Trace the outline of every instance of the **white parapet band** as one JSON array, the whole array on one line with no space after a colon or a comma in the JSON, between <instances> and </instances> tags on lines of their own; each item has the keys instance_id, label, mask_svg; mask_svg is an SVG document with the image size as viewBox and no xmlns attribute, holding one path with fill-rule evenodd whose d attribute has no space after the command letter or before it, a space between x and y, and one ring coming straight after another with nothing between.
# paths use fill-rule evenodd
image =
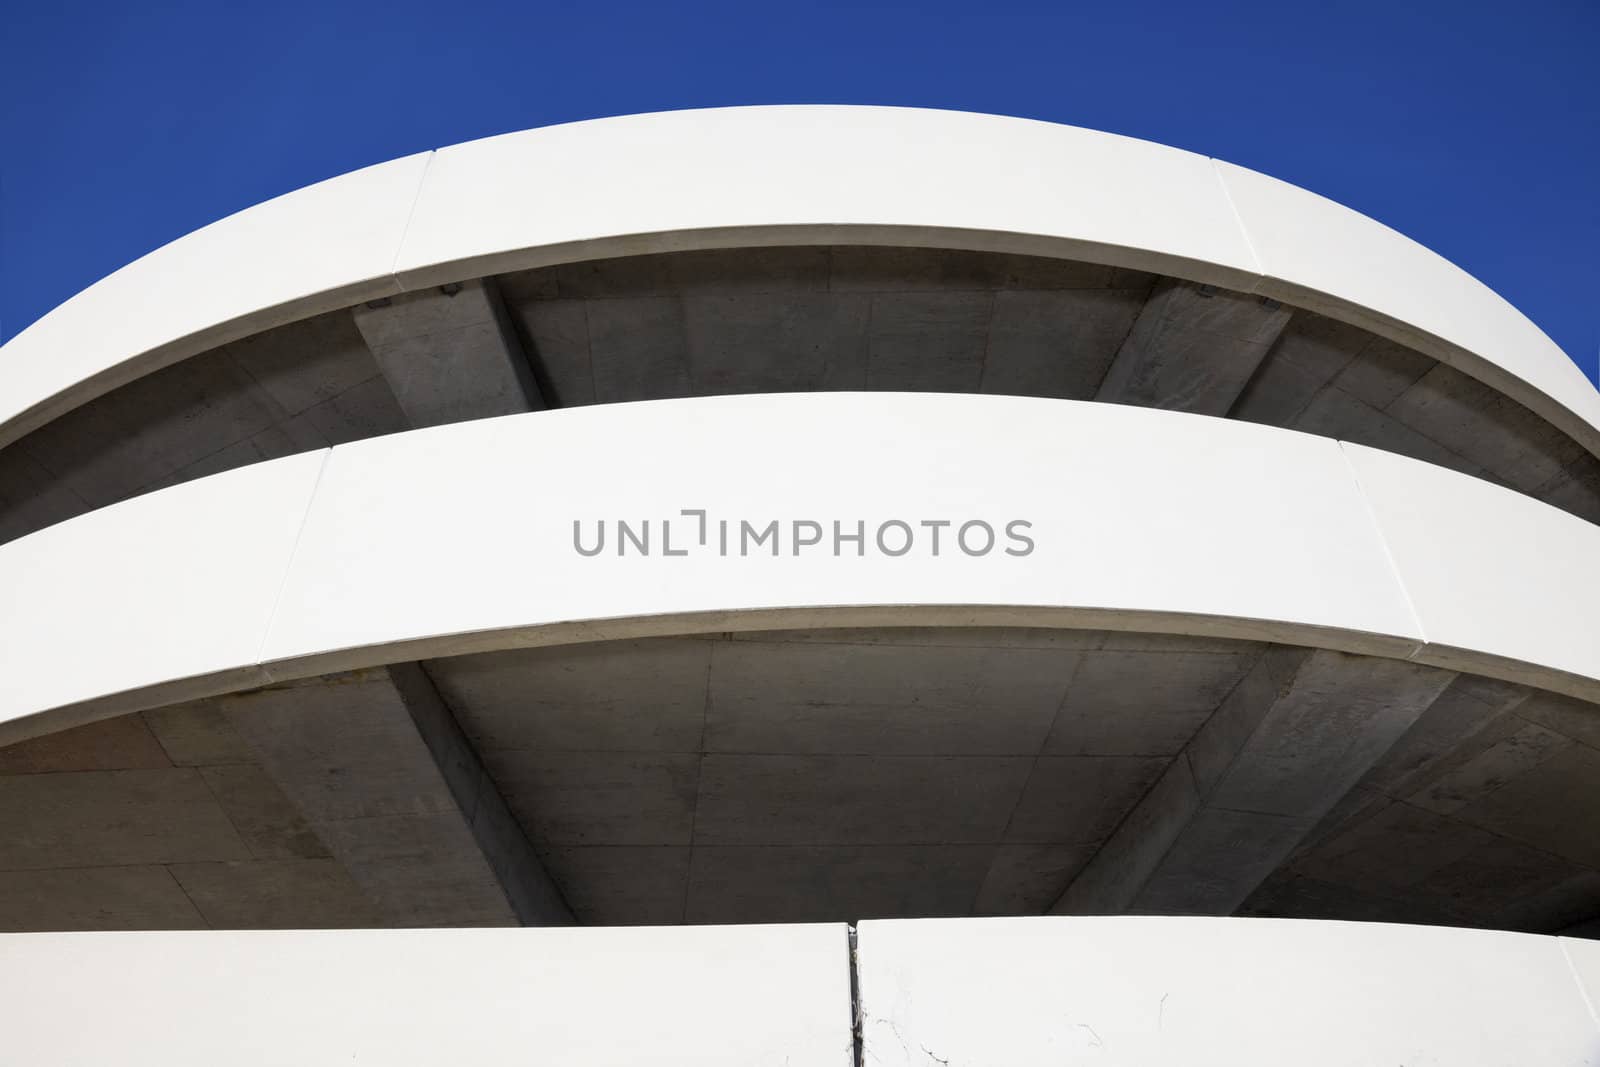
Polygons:
<instances>
[{"instance_id":1,"label":"white parapet band","mask_svg":"<svg viewBox=\"0 0 1600 1067\"><path fill-rule=\"evenodd\" d=\"M1513 492L1420 462L1291 431L1208 417L1085 402L967 395L882 393L758 395L609 405L488 419L376 438L232 471L126 501L0 546L0 743L136 708L338 669L512 646L781 626L911 625L1093 627L1261 639L1400 658L1494 676L1597 700L1600 689L1600 528Z\"/></svg>"}]
</instances>

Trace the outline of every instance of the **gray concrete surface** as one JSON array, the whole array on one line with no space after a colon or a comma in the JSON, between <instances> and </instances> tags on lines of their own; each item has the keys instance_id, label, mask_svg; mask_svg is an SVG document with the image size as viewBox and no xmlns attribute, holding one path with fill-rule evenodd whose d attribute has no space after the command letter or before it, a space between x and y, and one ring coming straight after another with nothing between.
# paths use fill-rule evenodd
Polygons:
<instances>
[{"instance_id":1,"label":"gray concrete surface","mask_svg":"<svg viewBox=\"0 0 1600 1067\"><path fill-rule=\"evenodd\" d=\"M917 915L1036 914L1051 910L1261 914L1458 923L1553 932L1600 918L1599 707L1562 697L1394 661L1230 641L1088 631L882 629L725 634L489 653L335 676L115 719L0 749L0 929L358 926L551 922L562 901L582 923L764 922Z\"/></svg>"},{"instance_id":2,"label":"gray concrete surface","mask_svg":"<svg viewBox=\"0 0 1600 1067\"><path fill-rule=\"evenodd\" d=\"M528 359L506 313L495 283L491 278L406 293L352 308L354 321L412 427L422 427L538 410L545 406Z\"/></svg>"},{"instance_id":3,"label":"gray concrete surface","mask_svg":"<svg viewBox=\"0 0 1600 1067\"><path fill-rule=\"evenodd\" d=\"M807 915L853 900L875 901L874 914L898 914L904 888L886 874L845 889L837 874L795 858L835 856L844 869L923 871L925 897L963 914L982 895L985 910L1041 910L1059 889L1058 874L1106 836L1165 764L1169 750L1123 756L1045 750L1085 657L1134 658L1145 673L1172 670L1181 680L1203 673L1200 695L1171 696L1180 709L1216 700L1260 646L1141 636L1107 652L1107 634L1078 632L875 630L734 635L731 640L677 639L501 653L430 662L429 670L585 922L710 920L721 900L740 914L776 916L778 899L807 900ZM673 882L677 911L652 897L647 908L605 886L585 886L590 871L603 871L614 885ZM1108 714L1122 711L1104 673L1095 673L1072 707L1076 716L1097 702ZM782 891L751 880L785 865L795 867L794 883Z\"/></svg>"},{"instance_id":4,"label":"gray concrete surface","mask_svg":"<svg viewBox=\"0 0 1600 1067\"><path fill-rule=\"evenodd\" d=\"M1052 909L1059 914L1169 913L1231 915L1415 722L1455 678L1450 673L1406 663L1323 651L1269 648L1193 735L1161 780Z\"/></svg>"},{"instance_id":5,"label":"gray concrete surface","mask_svg":"<svg viewBox=\"0 0 1600 1067\"><path fill-rule=\"evenodd\" d=\"M1399 453L1506 485L1594 522L1600 522L1600 461L1533 413L1453 369L1359 329L1302 311L1296 314L1231 411L1233 417L1335 437Z\"/></svg>"},{"instance_id":6,"label":"gray concrete surface","mask_svg":"<svg viewBox=\"0 0 1600 1067\"><path fill-rule=\"evenodd\" d=\"M118 718L65 731L0 750L0 791L6 798L0 841L0 929L172 929L218 927L325 927L373 924L378 917L294 804L268 778L213 704L200 703Z\"/></svg>"},{"instance_id":7,"label":"gray concrete surface","mask_svg":"<svg viewBox=\"0 0 1600 1067\"><path fill-rule=\"evenodd\" d=\"M1271 300L1165 279L1155 287L1095 393L1097 400L1214 415L1226 415L1288 323L1292 311Z\"/></svg>"},{"instance_id":8,"label":"gray concrete surface","mask_svg":"<svg viewBox=\"0 0 1600 1067\"><path fill-rule=\"evenodd\" d=\"M1600 743L1600 707L1465 675L1457 679L1287 861L1244 903L1243 914L1295 914L1473 925L1551 932L1600 917L1600 875L1595 866L1596 743Z\"/></svg>"},{"instance_id":9,"label":"gray concrete surface","mask_svg":"<svg viewBox=\"0 0 1600 1067\"><path fill-rule=\"evenodd\" d=\"M93 724L0 750L0 929L470 925L560 921L567 916L524 836L437 699L428 708L425 676L413 665L396 669L403 686L381 671L163 709Z\"/></svg>"},{"instance_id":10,"label":"gray concrete surface","mask_svg":"<svg viewBox=\"0 0 1600 1067\"><path fill-rule=\"evenodd\" d=\"M504 804L421 669L410 664L304 684L296 683L221 698L218 702L233 729L253 748L265 770L306 816L309 823L390 924L407 926L548 924L570 921L570 915L521 833L512 826Z\"/></svg>"}]
</instances>

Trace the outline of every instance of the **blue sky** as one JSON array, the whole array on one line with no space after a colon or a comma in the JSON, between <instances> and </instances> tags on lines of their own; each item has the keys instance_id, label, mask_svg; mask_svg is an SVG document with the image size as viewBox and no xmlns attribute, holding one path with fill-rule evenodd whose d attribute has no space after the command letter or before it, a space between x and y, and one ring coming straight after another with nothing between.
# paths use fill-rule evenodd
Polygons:
<instances>
[{"instance_id":1,"label":"blue sky","mask_svg":"<svg viewBox=\"0 0 1600 1067\"><path fill-rule=\"evenodd\" d=\"M1013 114L1116 131L1230 159L1325 194L1390 224L1462 265L1527 312L1594 378L1600 342L1600 9L1596 0L1430 3L1055 3L646 4L340 3L38 4L0 0L0 338L9 337L72 293L148 250L232 211L316 180L409 152L530 126L638 111L747 103L846 102L932 106Z\"/></svg>"}]
</instances>

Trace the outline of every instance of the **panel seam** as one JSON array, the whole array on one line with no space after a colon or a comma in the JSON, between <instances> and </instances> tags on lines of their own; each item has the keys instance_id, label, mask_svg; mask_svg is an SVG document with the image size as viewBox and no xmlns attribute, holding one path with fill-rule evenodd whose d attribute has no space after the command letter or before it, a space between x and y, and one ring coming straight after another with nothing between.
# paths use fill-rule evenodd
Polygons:
<instances>
[{"instance_id":1,"label":"panel seam","mask_svg":"<svg viewBox=\"0 0 1600 1067\"><path fill-rule=\"evenodd\" d=\"M1377 538L1390 572L1418 634L1418 643L1407 659L1412 660L1431 643L1418 612L1411 593L1404 579L1362 478L1347 449L1347 441L1335 440L1340 455L1352 479Z\"/></svg>"},{"instance_id":2,"label":"panel seam","mask_svg":"<svg viewBox=\"0 0 1600 1067\"><path fill-rule=\"evenodd\" d=\"M1567 938L1556 937L1557 944L1567 965L1569 973L1577 986L1579 994L1589 1012L1591 1019L1595 1024L1597 1031L1600 1031L1600 1011L1591 997L1582 976L1578 971L1566 944Z\"/></svg>"},{"instance_id":3,"label":"panel seam","mask_svg":"<svg viewBox=\"0 0 1600 1067\"><path fill-rule=\"evenodd\" d=\"M1253 263L1256 279L1252 286L1252 292L1258 292L1265 277L1264 267L1260 257L1220 168L1220 161L1211 157L1206 158L1232 214L1241 237Z\"/></svg>"},{"instance_id":4,"label":"panel seam","mask_svg":"<svg viewBox=\"0 0 1600 1067\"><path fill-rule=\"evenodd\" d=\"M325 449L310 491L307 495L302 514L271 605L254 660L254 665L264 669L266 649L273 633L283 598L299 554L311 513L333 450L331 446ZM272 682L270 672L266 672Z\"/></svg>"},{"instance_id":5,"label":"panel seam","mask_svg":"<svg viewBox=\"0 0 1600 1067\"><path fill-rule=\"evenodd\" d=\"M429 149L425 160L392 257L389 272L390 279L395 285L398 291L403 292L407 291L401 282L397 270L400 258L405 249L412 223L433 161L438 153L438 149Z\"/></svg>"}]
</instances>

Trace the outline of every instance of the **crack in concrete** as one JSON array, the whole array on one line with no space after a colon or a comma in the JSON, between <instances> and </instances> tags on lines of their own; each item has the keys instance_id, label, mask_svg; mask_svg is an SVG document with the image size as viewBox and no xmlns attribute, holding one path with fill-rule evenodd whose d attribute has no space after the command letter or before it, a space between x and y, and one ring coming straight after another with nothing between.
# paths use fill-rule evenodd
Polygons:
<instances>
[{"instance_id":1,"label":"crack in concrete","mask_svg":"<svg viewBox=\"0 0 1600 1067\"><path fill-rule=\"evenodd\" d=\"M851 1020L853 1066L864 1067L863 1012L860 990L857 926L851 922L847 927L847 935Z\"/></svg>"}]
</instances>

